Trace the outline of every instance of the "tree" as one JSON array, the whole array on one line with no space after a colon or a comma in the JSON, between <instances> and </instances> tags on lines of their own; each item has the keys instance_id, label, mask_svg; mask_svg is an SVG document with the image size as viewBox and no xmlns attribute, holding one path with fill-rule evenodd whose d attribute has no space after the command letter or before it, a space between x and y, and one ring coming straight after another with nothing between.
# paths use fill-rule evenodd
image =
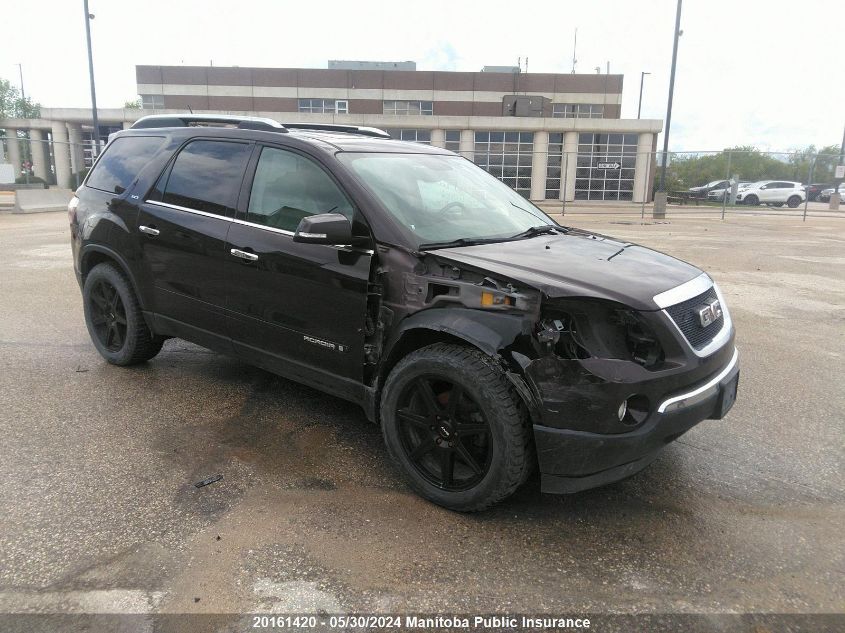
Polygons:
<instances>
[{"instance_id":1,"label":"tree","mask_svg":"<svg viewBox=\"0 0 845 633\"><path fill-rule=\"evenodd\" d=\"M22 98L19 90L9 81L4 79L0 79L0 118L14 118L31 119L40 117L40 104L34 102L29 98Z\"/></svg>"},{"instance_id":2,"label":"tree","mask_svg":"<svg viewBox=\"0 0 845 633\"><path fill-rule=\"evenodd\" d=\"M125 101L123 108L133 110L138 110L142 109L142 103L140 98L133 101Z\"/></svg>"}]
</instances>

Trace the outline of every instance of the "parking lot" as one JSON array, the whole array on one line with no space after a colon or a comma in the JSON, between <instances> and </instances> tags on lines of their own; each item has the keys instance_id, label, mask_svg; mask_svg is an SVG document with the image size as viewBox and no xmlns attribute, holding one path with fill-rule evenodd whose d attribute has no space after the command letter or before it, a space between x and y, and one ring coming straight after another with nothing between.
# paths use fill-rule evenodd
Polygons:
<instances>
[{"instance_id":1,"label":"parking lot","mask_svg":"<svg viewBox=\"0 0 845 633\"><path fill-rule=\"evenodd\" d=\"M542 496L535 480L502 505L482 514L458 515L422 501L401 484L384 451L379 430L346 403L179 340L171 340L152 362L127 370L105 364L89 342L73 272L65 214L0 215L0 434L0 612L43 611L222 613L278 611L484 612L831 613L845 605L845 487L843 461L845 426L845 223L841 218L744 215L727 219L672 216L661 222L608 214L567 216L564 222L636 241L688 260L710 272L722 287L736 323L742 370L738 402L726 420L704 422L671 446L644 472L618 484L568 497ZM193 483L220 472L224 479L200 489Z\"/></svg>"}]
</instances>

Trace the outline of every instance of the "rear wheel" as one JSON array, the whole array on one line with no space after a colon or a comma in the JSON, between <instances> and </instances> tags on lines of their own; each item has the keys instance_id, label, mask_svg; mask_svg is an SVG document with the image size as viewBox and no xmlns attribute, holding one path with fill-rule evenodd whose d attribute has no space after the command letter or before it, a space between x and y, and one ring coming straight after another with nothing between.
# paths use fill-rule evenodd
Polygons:
<instances>
[{"instance_id":1,"label":"rear wheel","mask_svg":"<svg viewBox=\"0 0 845 633\"><path fill-rule=\"evenodd\" d=\"M755 195L751 195L747 196L744 201L745 204L751 206L757 206L759 203L759 198Z\"/></svg>"},{"instance_id":2,"label":"rear wheel","mask_svg":"<svg viewBox=\"0 0 845 633\"><path fill-rule=\"evenodd\" d=\"M446 344L437 344L412 352L396 366L387 379L381 403L382 430L389 453L411 487L420 495L442 506L459 511L478 511L497 503L513 493L531 472L534 461L528 418L512 386L494 360L474 348Z\"/></svg>"},{"instance_id":3,"label":"rear wheel","mask_svg":"<svg viewBox=\"0 0 845 633\"><path fill-rule=\"evenodd\" d=\"M796 208L801 204L801 200L800 196L794 195L787 200L787 204L789 208Z\"/></svg>"},{"instance_id":4,"label":"rear wheel","mask_svg":"<svg viewBox=\"0 0 845 633\"><path fill-rule=\"evenodd\" d=\"M86 324L93 343L100 354L110 363L123 366L142 362L153 358L160 350L165 339L154 335L148 327L144 319L136 296L128 280L118 268L108 263L101 263L94 267L87 275L83 289L83 299Z\"/></svg>"}]
</instances>

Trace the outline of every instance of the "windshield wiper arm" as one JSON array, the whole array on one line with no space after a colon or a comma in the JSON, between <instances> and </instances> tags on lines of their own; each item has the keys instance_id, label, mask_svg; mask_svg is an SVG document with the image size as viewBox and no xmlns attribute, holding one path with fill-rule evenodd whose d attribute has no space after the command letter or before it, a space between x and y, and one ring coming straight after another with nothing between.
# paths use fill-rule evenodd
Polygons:
<instances>
[{"instance_id":1,"label":"windshield wiper arm","mask_svg":"<svg viewBox=\"0 0 845 633\"><path fill-rule=\"evenodd\" d=\"M457 247L499 242L505 241L511 238L502 237L504 238L460 238L450 241L436 242L420 244L418 248L420 250L431 250L435 249Z\"/></svg>"},{"instance_id":2,"label":"windshield wiper arm","mask_svg":"<svg viewBox=\"0 0 845 633\"><path fill-rule=\"evenodd\" d=\"M510 239L514 239L526 237L532 237L537 235L553 233L564 233L565 231L560 226L548 225L533 226L511 237Z\"/></svg>"}]
</instances>

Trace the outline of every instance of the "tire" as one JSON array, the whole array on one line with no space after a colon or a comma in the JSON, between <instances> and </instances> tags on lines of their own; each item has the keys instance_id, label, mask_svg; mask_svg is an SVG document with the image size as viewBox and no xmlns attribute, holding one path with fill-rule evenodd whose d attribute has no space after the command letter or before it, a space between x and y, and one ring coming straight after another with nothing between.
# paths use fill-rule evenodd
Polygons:
<instances>
[{"instance_id":1,"label":"tire","mask_svg":"<svg viewBox=\"0 0 845 633\"><path fill-rule=\"evenodd\" d=\"M100 355L111 364L125 366L147 361L157 355L163 344L165 338L154 335L145 322L135 293L125 275L114 264L102 263L96 266L88 273L83 288L83 302L86 325L93 343Z\"/></svg>"},{"instance_id":2,"label":"tire","mask_svg":"<svg viewBox=\"0 0 845 633\"><path fill-rule=\"evenodd\" d=\"M510 496L530 475L536 462L529 419L519 397L502 370L493 359L476 349L452 344L438 343L413 352L400 361L388 376L381 398L380 415L384 439L391 458L411 488L422 497L451 510L467 512L484 510Z\"/></svg>"},{"instance_id":3,"label":"tire","mask_svg":"<svg viewBox=\"0 0 845 633\"><path fill-rule=\"evenodd\" d=\"M744 201L744 204L747 205L751 206L755 206L759 205L759 198L755 195L751 195L747 196Z\"/></svg>"},{"instance_id":4,"label":"tire","mask_svg":"<svg viewBox=\"0 0 845 633\"><path fill-rule=\"evenodd\" d=\"M797 208L801 204L801 200L800 196L794 195L789 197L787 201L788 208Z\"/></svg>"}]
</instances>

